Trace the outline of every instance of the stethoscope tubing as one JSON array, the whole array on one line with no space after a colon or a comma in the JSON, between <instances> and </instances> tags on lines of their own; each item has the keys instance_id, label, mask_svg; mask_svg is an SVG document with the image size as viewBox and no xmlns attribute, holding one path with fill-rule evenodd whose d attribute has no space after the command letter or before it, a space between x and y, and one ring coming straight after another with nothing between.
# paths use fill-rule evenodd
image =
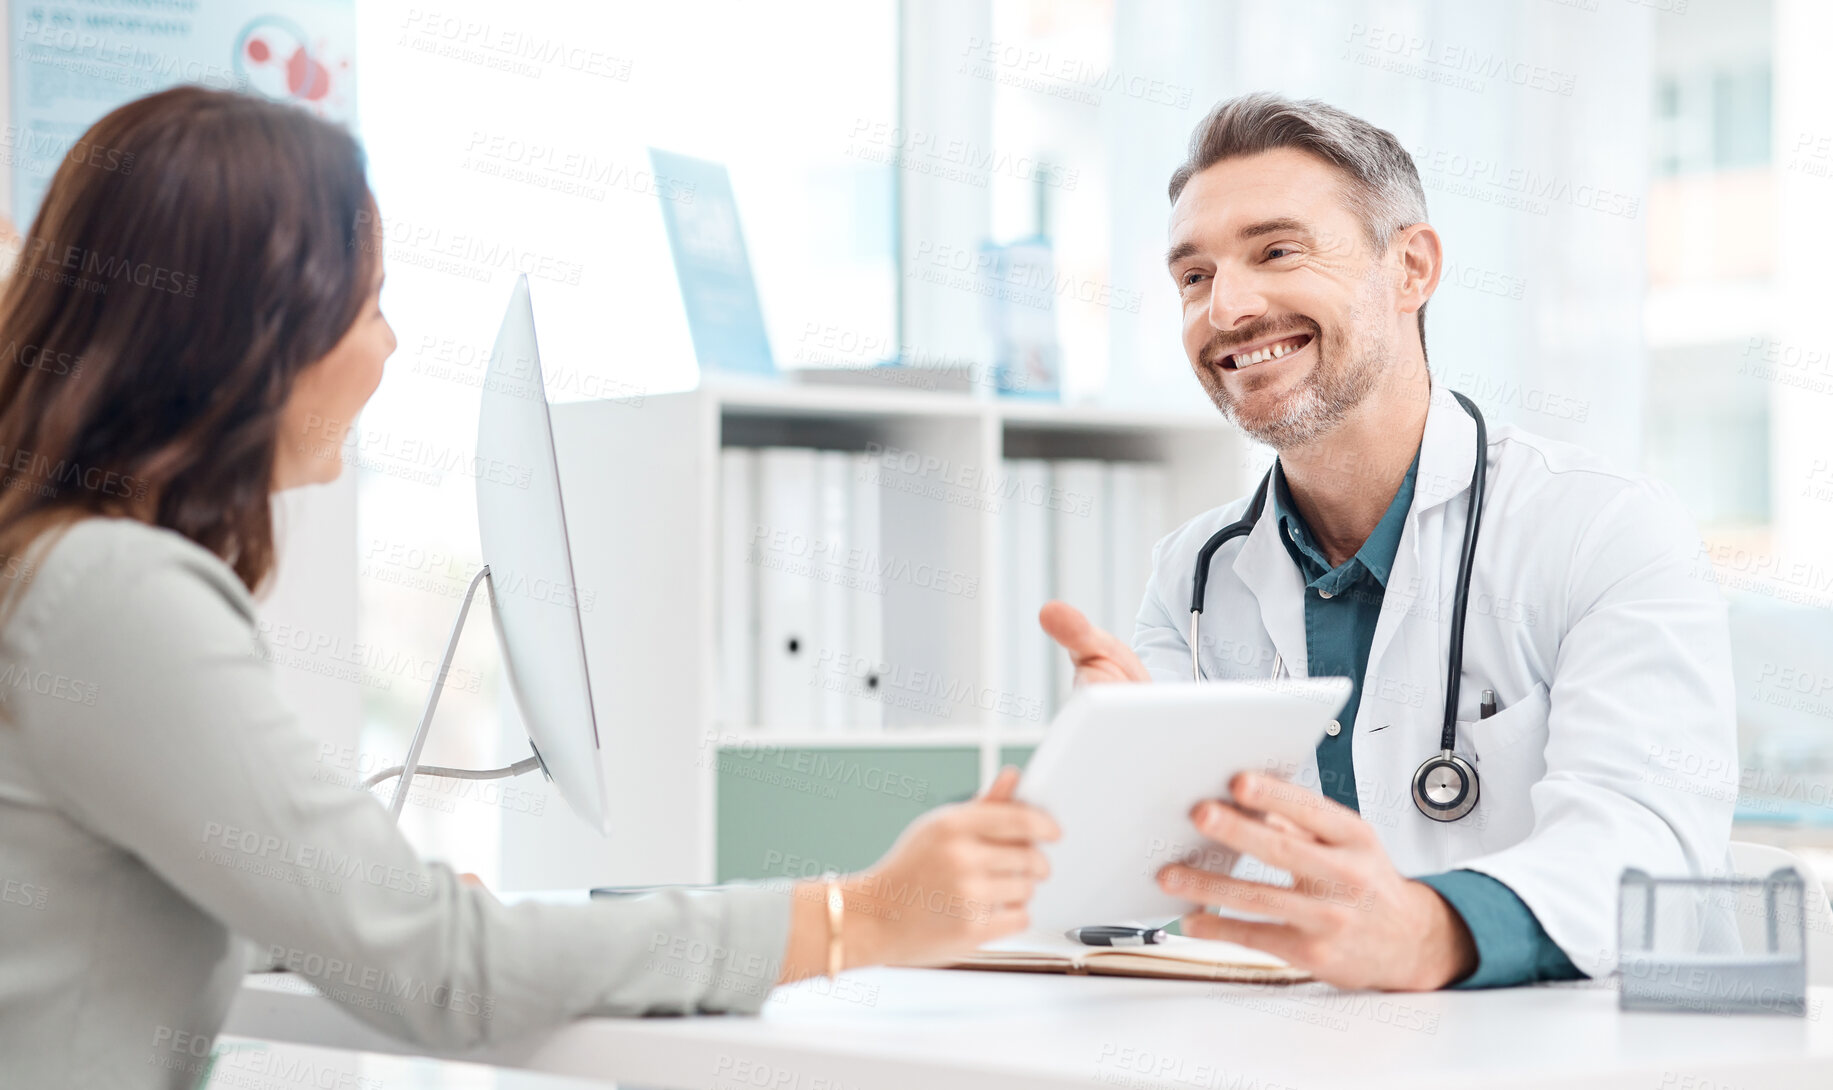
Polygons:
<instances>
[{"instance_id":1,"label":"stethoscope tubing","mask_svg":"<svg viewBox=\"0 0 1833 1090\"><path fill-rule=\"evenodd\" d=\"M1439 746L1447 759L1455 750L1457 708L1460 694L1464 638L1470 584L1486 489L1487 465L1487 433L1485 419L1475 403L1458 391L1450 392L1474 421L1476 432L1476 456L1470 482L1466 524L1459 560L1456 589L1452 611L1446 699ZM1190 645L1193 681L1205 680L1199 660L1200 626L1211 562L1216 552L1225 544L1250 533L1262 515L1277 467L1277 461L1263 478L1244 516L1214 533L1199 550L1195 562L1193 591L1190 607ZM1278 676L1284 663L1276 651L1273 678Z\"/></svg>"}]
</instances>

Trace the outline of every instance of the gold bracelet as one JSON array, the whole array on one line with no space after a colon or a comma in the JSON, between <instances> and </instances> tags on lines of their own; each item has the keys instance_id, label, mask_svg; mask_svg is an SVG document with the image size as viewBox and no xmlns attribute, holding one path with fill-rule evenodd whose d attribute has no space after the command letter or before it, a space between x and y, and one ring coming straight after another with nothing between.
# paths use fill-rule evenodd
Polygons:
<instances>
[{"instance_id":1,"label":"gold bracelet","mask_svg":"<svg viewBox=\"0 0 1833 1090\"><path fill-rule=\"evenodd\" d=\"M830 875L825 880L828 929L827 975L830 979L838 976L843 966L843 941L842 926L844 910L844 897L838 878Z\"/></svg>"}]
</instances>

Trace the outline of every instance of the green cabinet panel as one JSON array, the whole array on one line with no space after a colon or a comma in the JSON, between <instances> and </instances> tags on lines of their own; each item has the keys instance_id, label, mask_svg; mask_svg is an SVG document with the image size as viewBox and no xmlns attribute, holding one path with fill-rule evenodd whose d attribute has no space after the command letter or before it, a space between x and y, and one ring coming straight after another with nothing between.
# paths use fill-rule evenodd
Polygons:
<instances>
[{"instance_id":1,"label":"green cabinet panel","mask_svg":"<svg viewBox=\"0 0 1833 1090\"><path fill-rule=\"evenodd\" d=\"M999 756L999 766L1012 765L1017 766L1021 771L1025 768L1038 747L1034 745L1012 745L1000 747Z\"/></svg>"},{"instance_id":2,"label":"green cabinet panel","mask_svg":"<svg viewBox=\"0 0 1833 1090\"><path fill-rule=\"evenodd\" d=\"M790 747L745 744L721 749L718 755L715 868L717 881L770 877L817 877L826 870L855 871L876 861L915 816L941 805L971 798L978 788L979 754L976 748Z\"/></svg>"}]
</instances>

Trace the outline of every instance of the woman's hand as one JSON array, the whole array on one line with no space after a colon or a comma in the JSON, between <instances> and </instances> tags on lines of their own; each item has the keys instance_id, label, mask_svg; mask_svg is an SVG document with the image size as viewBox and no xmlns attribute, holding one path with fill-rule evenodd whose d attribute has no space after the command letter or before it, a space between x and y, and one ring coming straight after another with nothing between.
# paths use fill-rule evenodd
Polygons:
<instances>
[{"instance_id":1,"label":"woman's hand","mask_svg":"<svg viewBox=\"0 0 1833 1090\"><path fill-rule=\"evenodd\" d=\"M914 820L883 859L865 872L841 878L845 907L842 931L845 967L942 962L966 953L986 942L1022 931L1028 926L1027 905L1036 882L1048 875L1048 864L1036 842L1058 839L1059 829L1046 814L1011 798L1019 777L1017 768L1006 767L981 799L937 809ZM781 978L786 981L826 971L827 930L824 883L812 882L797 886L790 946Z\"/></svg>"},{"instance_id":2,"label":"woman's hand","mask_svg":"<svg viewBox=\"0 0 1833 1090\"><path fill-rule=\"evenodd\" d=\"M1035 842L1058 839L1058 826L1045 813L1012 799L1020 773L1008 765L981 799L931 811L911 824L884 858L871 869L846 881L848 961L858 964L939 961L967 952L988 941L1023 931L1028 925L1027 905L1036 882L1048 875L1048 863ZM852 950L854 933L865 939L857 956Z\"/></svg>"}]
</instances>

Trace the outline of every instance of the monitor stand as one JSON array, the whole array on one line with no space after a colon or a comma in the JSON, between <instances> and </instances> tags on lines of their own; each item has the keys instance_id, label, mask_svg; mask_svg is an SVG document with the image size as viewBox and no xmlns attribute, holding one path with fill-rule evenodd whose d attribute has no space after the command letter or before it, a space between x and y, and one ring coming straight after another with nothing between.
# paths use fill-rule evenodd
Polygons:
<instances>
[{"instance_id":1,"label":"monitor stand","mask_svg":"<svg viewBox=\"0 0 1833 1090\"><path fill-rule=\"evenodd\" d=\"M416 774L446 778L484 780L513 777L537 768L547 771L537 749L531 757L500 768L476 770L420 765L420 757L471 605L478 587L486 582L490 573L489 565L483 565L471 580L467 588L419 723L403 763L380 771L363 781L362 787L367 790L393 776L400 777L389 808L390 815L398 823L405 804L412 779Z\"/></svg>"}]
</instances>

